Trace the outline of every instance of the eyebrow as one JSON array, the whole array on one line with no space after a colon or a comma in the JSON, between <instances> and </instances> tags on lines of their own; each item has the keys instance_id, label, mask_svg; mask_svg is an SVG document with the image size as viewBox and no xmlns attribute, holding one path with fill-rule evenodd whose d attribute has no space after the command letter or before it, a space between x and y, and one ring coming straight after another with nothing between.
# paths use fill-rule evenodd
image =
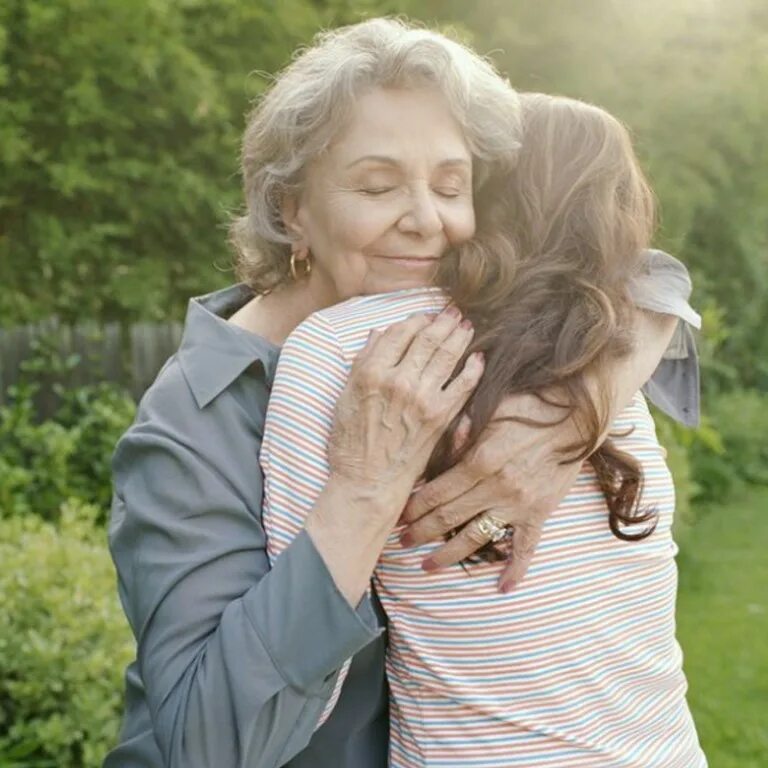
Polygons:
<instances>
[{"instance_id":1,"label":"eyebrow","mask_svg":"<svg viewBox=\"0 0 768 768\"><path fill-rule=\"evenodd\" d=\"M346 166L348 169L364 162L376 162L382 164L394 166L400 166L400 162L394 157L383 155L366 155L353 161ZM448 158L438 163L438 167L450 167L461 166L467 168L471 168L471 162L465 158L457 157L459 158Z\"/></svg>"}]
</instances>

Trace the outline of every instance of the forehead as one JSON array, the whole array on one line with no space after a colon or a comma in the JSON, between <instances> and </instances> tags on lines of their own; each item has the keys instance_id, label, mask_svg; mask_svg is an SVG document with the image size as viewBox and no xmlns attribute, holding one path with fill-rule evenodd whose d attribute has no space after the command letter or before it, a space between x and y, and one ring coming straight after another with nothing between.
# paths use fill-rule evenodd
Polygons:
<instances>
[{"instance_id":1,"label":"forehead","mask_svg":"<svg viewBox=\"0 0 768 768\"><path fill-rule=\"evenodd\" d=\"M471 159L467 141L462 129L441 93L435 89L376 88L362 94L356 101L346 122L329 146L329 153L338 159L350 161L365 155L388 155L400 161L409 161L415 153L425 159L440 162L449 157Z\"/></svg>"}]
</instances>

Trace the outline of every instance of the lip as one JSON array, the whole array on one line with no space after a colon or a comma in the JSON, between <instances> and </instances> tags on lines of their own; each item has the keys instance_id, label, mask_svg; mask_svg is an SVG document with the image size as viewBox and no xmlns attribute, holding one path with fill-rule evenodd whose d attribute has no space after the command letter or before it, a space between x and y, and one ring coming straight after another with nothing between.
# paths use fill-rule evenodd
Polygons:
<instances>
[{"instance_id":1,"label":"lip","mask_svg":"<svg viewBox=\"0 0 768 768\"><path fill-rule=\"evenodd\" d=\"M410 255L387 256L377 255L376 258L385 260L406 268L415 269L422 269L426 267L430 267L437 263L438 258L432 256L426 257Z\"/></svg>"}]
</instances>

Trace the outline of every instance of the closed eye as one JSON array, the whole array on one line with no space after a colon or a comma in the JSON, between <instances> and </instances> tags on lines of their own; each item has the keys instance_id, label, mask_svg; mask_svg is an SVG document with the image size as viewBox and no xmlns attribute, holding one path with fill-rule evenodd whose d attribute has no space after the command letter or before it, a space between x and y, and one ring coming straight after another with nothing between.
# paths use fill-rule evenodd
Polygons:
<instances>
[{"instance_id":1,"label":"closed eye","mask_svg":"<svg viewBox=\"0 0 768 768\"><path fill-rule=\"evenodd\" d=\"M363 194L371 196L377 196L385 194L391 191L395 188L393 187L381 187L377 188L365 188L360 190Z\"/></svg>"}]
</instances>

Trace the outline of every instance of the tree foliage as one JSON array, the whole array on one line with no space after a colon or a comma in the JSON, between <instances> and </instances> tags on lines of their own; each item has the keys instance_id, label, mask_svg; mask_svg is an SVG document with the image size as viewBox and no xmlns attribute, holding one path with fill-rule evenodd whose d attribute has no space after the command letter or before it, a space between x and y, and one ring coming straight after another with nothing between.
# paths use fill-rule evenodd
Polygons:
<instances>
[{"instance_id":1,"label":"tree foliage","mask_svg":"<svg viewBox=\"0 0 768 768\"><path fill-rule=\"evenodd\" d=\"M177 313L187 295L230 279L217 273L215 266L228 264L223 223L238 200L237 157L243 110L261 86L252 70L273 70L283 65L296 45L308 38L320 23L312 4L303 0L264 4L221 0L210 2L149 0L7 0L0 7L0 164L4 169L0 182L0 319L16 322L44 316L154 319Z\"/></svg>"},{"instance_id":2,"label":"tree foliage","mask_svg":"<svg viewBox=\"0 0 768 768\"><path fill-rule=\"evenodd\" d=\"M717 321L706 379L711 390L739 384L768 388L768 338L761 332L768 319L768 103L768 9L762 0L619 3L614 0L515 0L288 0L279 3L236 0L6 0L0 8L0 253L0 321L15 322L46 316L141 319L178 316L187 297L231 280L225 228L229 213L240 205L236 155L245 112L269 79L316 30L369 16L401 12L426 23L450 27L493 58L517 88L565 93L599 103L623 118L632 129L662 206L659 244L684 258L695 273L698 305Z\"/></svg>"}]
</instances>

